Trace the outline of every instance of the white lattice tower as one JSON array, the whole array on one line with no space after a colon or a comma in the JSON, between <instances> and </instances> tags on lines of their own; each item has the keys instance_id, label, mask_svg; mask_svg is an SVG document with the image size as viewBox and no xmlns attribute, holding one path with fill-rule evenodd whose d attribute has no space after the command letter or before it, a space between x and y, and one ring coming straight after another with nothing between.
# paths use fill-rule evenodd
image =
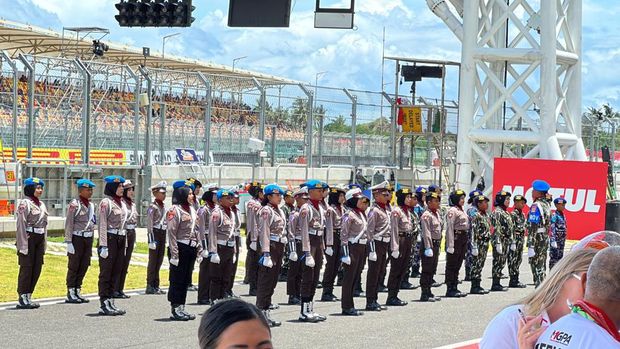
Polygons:
<instances>
[{"instance_id":1,"label":"white lattice tower","mask_svg":"<svg viewBox=\"0 0 620 349\"><path fill-rule=\"evenodd\" d=\"M460 77L459 122L456 181L459 188L469 188L483 176L488 184L492 183L493 159L499 157L587 160L581 136L581 34L582 0L450 0L450 5L444 0L427 0L429 7L441 18L462 42L462 61Z\"/></svg>"}]
</instances>

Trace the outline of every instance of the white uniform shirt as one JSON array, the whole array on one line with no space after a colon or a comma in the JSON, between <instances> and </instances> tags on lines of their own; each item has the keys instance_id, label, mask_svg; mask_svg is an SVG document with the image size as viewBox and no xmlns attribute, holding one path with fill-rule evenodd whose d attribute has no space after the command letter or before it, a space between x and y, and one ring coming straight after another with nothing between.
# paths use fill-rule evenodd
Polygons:
<instances>
[{"instance_id":1,"label":"white uniform shirt","mask_svg":"<svg viewBox=\"0 0 620 349\"><path fill-rule=\"evenodd\" d=\"M519 349L517 333L520 320L519 309L523 310L523 305L521 304L507 307L499 313L490 321L485 330L483 336L479 345L481 349L495 349L499 348L506 349ZM550 323L547 313L543 311L543 323L548 324Z\"/></svg>"},{"instance_id":2,"label":"white uniform shirt","mask_svg":"<svg viewBox=\"0 0 620 349\"><path fill-rule=\"evenodd\" d=\"M552 324L547 329L539 338L535 346L536 349L556 349L579 348L601 348L609 349L620 348L620 343L613 338L609 333L593 321L585 318L578 314L573 313L564 316Z\"/></svg>"}]
</instances>

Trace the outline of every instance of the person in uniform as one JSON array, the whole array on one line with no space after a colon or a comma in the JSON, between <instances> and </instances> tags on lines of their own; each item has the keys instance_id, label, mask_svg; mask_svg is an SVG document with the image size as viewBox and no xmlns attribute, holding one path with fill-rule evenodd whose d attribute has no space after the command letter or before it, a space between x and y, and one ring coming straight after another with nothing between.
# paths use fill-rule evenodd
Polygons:
<instances>
[{"instance_id":1,"label":"person in uniform","mask_svg":"<svg viewBox=\"0 0 620 349\"><path fill-rule=\"evenodd\" d=\"M411 271L407 278L411 277L416 278L420 278L420 252L422 244L421 235L421 231L418 235L417 241L412 241L413 245L411 261ZM419 221L425 210L427 189L422 186L418 186L416 189L415 194L418 203L413 209L414 213L418 216ZM407 281L407 284L403 285L407 287L400 287L406 289L411 289L416 288Z\"/></svg>"},{"instance_id":2,"label":"person in uniform","mask_svg":"<svg viewBox=\"0 0 620 349\"><path fill-rule=\"evenodd\" d=\"M326 317L314 312L313 305L313 299L315 295L323 260L323 253L325 249L322 235L324 233L329 234L327 240L333 239L333 231L328 211L324 201L323 193L327 186L325 183L317 180L310 180L304 184L308 188L309 200L300 209L298 220L301 228L302 246L302 255L300 259L302 266L302 278L300 291L301 299L301 308L299 320L305 322L314 322L326 320ZM334 246L326 246L330 249Z\"/></svg>"},{"instance_id":3,"label":"person in uniform","mask_svg":"<svg viewBox=\"0 0 620 349\"><path fill-rule=\"evenodd\" d=\"M551 269L557 262L563 258L565 244L567 233L567 223L564 211L565 211L566 200L562 197L553 200L556 209L551 216L550 221L551 232L549 258L549 269Z\"/></svg>"},{"instance_id":4,"label":"person in uniform","mask_svg":"<svg viewBox=\"0 0 620 349\"><path fill-rule=\"evenodd\" d=\"M150 188L154 199L147 211L147 233L149 252L147 271L147 279L146 294L166 294L160 287L160 279L159 274L163 260L165 251L167 223L166 216L167 211L165 207L164 202L166 195L167 182L161 181Z\"/></svg>"},{"instance_id":5,"label":"person in uniform","mask_svg":"<svg viewBox=\"0 0 620 349\"><path fill-rule=\"evenodd\" d=\"M333 237L332 241L328 241L326 236L325 244L333 248L327 247L325 252L326 256L326 264L322 282L323 288L321 301L338 301L338 298L333 294L334 285L338 271L341 266L341 242L340 238L341 228L341 218L344 213L345 193L345 189L338 187L332 187L329 189L328 204L329 217L333 230Z\"/></svg>"},{"instance_id":6,"label":"person in uniform","mask_svg":"<svg viewBox=\"0 0 620 349\"><path fill-rule=\"evenodd\" d=\"M218 186L213 185L208 185L202 197L203 205L197 210L197 226L203 253L203 258L199 265L199 275L197 301L199 305L210 305L210 281L209 277L210 273L209 269L212 265L207 257L209 252L208 245L208 234L211 214L216 207Z\"/></svg>"},{"instance_id":7,"label":"person in uniform","mask_svg":"<svg viewBox=\"0 0 620 349\"><path fill-rule=\"evenodd\" d=\"M513 241L510 247L510 251L508 253L508 266L510 278L509 285L510 288L525 288L526 286L519 281L519 272L522 259L525 235L526 235L526 218L523 212L523 209L527 202L526 198L520 194L513 197L514 205L514 209L511 213L514 226L514 230Z\"/></svg>"},{"instance_id":8,"label":"person in uniform","mask_svg":"<svg viewBox=\"0 0 620 349\"><path fill-rule=\"evenodd\" d=\"M262 186L260 182L253 182L247 186L248 195L249 193L252 198L246 203L246 244L247 250L245 267L246 269L246 280L249 285L249 296L256 296L257 279L258 271L258 262L260 255L258 240L258 226L257 228L258 219L257 214L261 207L261 200L263 199Z\"/></svg>"},{"instance_id":9,"label":"person in uniform","mask_svg":"<svg viewBox=\"0 0 620 349\"><path fill-rule=\"evenodd\" d=\"M122 198L124 189L122 185L125 181L124 177L112 175L104 178L105 184L104 194L107 196L101 202L99 206L99 222L98 229L99 235L98 250L100 270L98 284L98 294L100 298L100 314L109 316L124 315L125 311L116 307L114 301L113 296L115 288L115 283L122 270L125 256L126 240L125 224L130 216L130 212Z\"/></svg>"},{"instance_id":10,"label":"person in uniform","mask_svg":"<svg viewBox=\"0 0 620 349\"><path fill-rule=\"evenodd\" d=\"M546 195L550 188L549 184L542 180L535 180L532 184L532 197L534 201L528 213L528 256L533 276L533 280L536 287L540 284L545 277L546 273L546 265L547 253L549 242L550 210L550 206L546 199Z\"/></svg>"},{"instance_id":11,"label":"person in uniform","mask_svg":"<svg viewBox=\"0 0 620 349\"><path fill-rule=\"evenodd\" d=\"M36 177L24 179L24 186L23 191L25 198L20 201L18 206L16 218L16 245L19 267L17 292L19 297L17 309L32 309L40 307L38 303L32 301L32 296L41 273L46 247L48 216L46 205L40 199L43 193L43 189L45 185L44 181Z\"/></svg>"},{"instance_id":12,"label":"person in uniform","mask_svg":"<svg viewBox=\"0 0 620 349\"><path fill-rule=\"evenodd\" d=\"M472 251L473 245L471 223L477 211L477 207L473 204L473 200L475 196L482 195L482 192L478 190L474 190L469 193L467 203L470 207L466 211L470 224L470 228L467 235L468 239L467 249L465 257L465 276L464 281L471 281L471 265L472 267L474 256L473 258Z\"/></svg>"},{"instance_id":13,"label":"person in uniform","mask_svg":"<svg viewBox=\"0 0 620 349\"><path fill-rule=\"evenodd\" d=\"M220 188L217 193L218 204L211 214L208 230L208 237L209 241L208 246L208 257L211 264L209 271L210 284L209 297L212 303L224 299L226 290L228 290L233 270L233 262L236 246L236 241L234 235L235 223L232 208L234 204L234 193L229 189Z\"/></svg>"},{"instance_id":14,"label":"person in uniform","mask_svg":"<svg viewBox=\"0 0 620 349\"><path fill-rule=\"evenodd\" d=\"M302 187L295 191L293 195L296 202L296 207L290 214L288 218L288 246L289 272L287 278L287 285L288 305L300 305L301 303L300 295L301 279L301 272L302 266L300 261L302 248L301 226L299 223L299 210L308 200L308 187Z\"/></svg>"},{"instance_id":15,"label":"person in uniform","mask_svg":"<svg viewBox=\"0 0 620 349\"><path fill-rule=\"evenodd\" d=\"M125 255L120 273L116 277L115 286L115 290L113 294L113 298L117 298L126 299L131 297L123 292L123 291L128 270L132 254L136 241L136 226L138 222L138 215L135 203L134 202L134 185L130 180L126 180L123 184L123 201L127 208L128 212L128 218L126 219L124 229L126 233L126 242Z\"/></svg>"},{"instance_id":16,"label":"person in uniform","mask_svg":"<svg viewBox=\"0 0 620 349\"><path fill-rule=\"evenodd\" d=\"M281 325L281 322L272 319L270 312L270 308L272 304L272 297L277 284L284 252L286 246L288 242L286 226L286 218L279 206L285 191L276 184L268 184L263 191L264 195L263 206L260 210L258 216L259 239L261 247L262 255L259 260L259 270L258 277L256 306L262 311L270 327L276 327Z\"/></svg>"},{"instance_id":17,"label":"person in uniform","mask_svg":"<svg viewBox=\"0 0 620 349\"><path fill-rule=\"evenodd\" d=\"M422 267L422 274L420 280L422 291L420 300L424 302L432 302L441 300L441 298L436 296L430 291L433 284L433 279L437 269L440 246L442 235L442 226L441 217L439 209L441 196L435 192L427 192L426 199L427 208L422 215L421 220L423 248L420 251L420 255Z\"/></svg>"},{"instance_id":18,"label":"person in uniform","mask_svg":"<svg viewBox=\"0 0 620 349\"><path fill-rule=\"evenodd\" d=\"M356 285L361 276L362 271L364 266L363 262L367 257L367 245L368 241L367 230L367 222L366 211L370 203L369 199L364 196L359 188L348 189L345 195L346 203L348 209L342 217L340 240L341 240L341 259L344 271L342 288L341 289L341 306L343 315L354 316L362 315L363 313L355 308L353 298Z\"/></svg>"},{"instance_id":19,"label":"person in uniform","mask_svg":"<svg viewBox=\"0 0 620 349\"><path fill-rule=\"evenodd\" d=\"M391 225L392 240L391 249L391 266L388 281L388 298L385 305L392 306L402 306L408 303L398 298L400 287L408 269L413 246L413 241L417 239L419 221L413 209L417 203L417 199L409 188L401 188L396 193L396 206L392 209L391 218Z\"/></svg>"},{"instance_id":20,"label":"person in uniform","mask_svg":"<svg viewBox=\"0 0 620 349\"><path fill-rule=\"evenodd\" d=\"M65 224L65 242L67 246L68 262L68 267L66 280L67 288L67 303L87 303L90 301L81 295L81 288L83 280L90 265L90 261L92 254L93 238L96 221L96 205L90 201L96 184L87 179L78 179L76 183L78 190L78 198L71 201L68 206Z\"/></svg>"},{"instance_id":21,"label":"person in uniform","mask_svg":"<svg viewBox=\"0 0 620 349\"><path fill-rule=\"evenodd\" d=\"M201 205L200 201L202 184L198 179L191 177L186 179L186 181L190 182L194 197L194 201L193 206L195 211L198 212L199 209ZM193 284L192 280L190 278L189 291L198 291L198 287L197 286ZM191 277L193 278L193 268L192 271Z\"/></svg>"},{"instance_id":22,"label":"person in uniform","mask_svg":"<svg viewBox=\"0 0 620 349\"><path fill-rule=\"evenodd\" d=\"M195 320L195 315L186 312L185 307L187 294L195 261L201 255L202 247L196 227L197 217L193 204L195 199L191 182L184 180L173 182L172 206L168 211L166 217L167 222L168 256L170 265L169 274L170 285L167 297L171 305L171 319L177 321Z\"/></svg>"},{"instance_id":23,"label":"person in uniform","mask_svg":"<svg viewBox=\"0 0 620 349\"><path fill-rule=\"evenodd\" d=\"M494 204L495 208L492 215L492 224L494 228L493 241L492 245L493 249L493 258L492 275L493 281L491 291L507 291L507 288L501 285L501 279L502 273L507 261L507 256L513 236L514 228L514 224L511 216L507 209L510 203L511 193L504 191L499 191L496 195Z\"/></svg>"},{"instance_id":24,"label":"person in uniform","mask_svg":"<svg viewBox=\"0 0 620 349\"><path fill-rule=\"evenodd\" d=\"M491 216L487 213L488 207L489 199L481 193L480 195L474 196L473 201L474 206L476 206L476 212L471 222L472 236L472 254L473 258L471 272L471 286L470 293L479 295L489 293L485 289L481 287L482 270L483 270L487 255L489 242L491 237Z\"/></svg>"},{"instance_id":25,"label":"person in uniform","mask_svg":"<svg viewBox=\"0 0 620 349\"><path fill-rule=\"evenodd\" d=\"M469 219L463 208L465 203L465 199L466 193L462 190L458 189L449 194L449 203L450 207L447 213L446 222L446 257L445 282L447 286L446 297L457 298L466 296L468 294L461 292L458 288L458 276L467 251L468 239L467 235L470 227Z\"/></svg>"},{"instance_id":26,"label":"person in uniform","mask_svg":"<svg viewBox=\"0 0 620 349\"><path fill-rule=\"evenodd\" d=\"M293 191L290 190L286 190L284 196L284 205L282 206L282 210L287 221L288 226L288 219L291 213L295 208L294 203L295 205L295 200L293 196ZM281 270L278 281L287 281L288 272L289 268L289 260L288 256L290 251L288 251L288 246L285 246L285 251L282 265Z\"/></svg>"},{"instance_id":27,"label":"person in uniform","mask_svg":"<svg viewBox=\"0 0 620 349\"><path fill-rule=\"evenodd\" d=\"M241 227L241 214L238 207L240 200L240 196L237 188L232 188L233 198L233 206L230 208L233 214L234 222L234 236L236 244L235 253L233 261L233 270L231 274L231 278L228 284L228 288L225 293L225 298L240 298L233 292L233 288L237 271L239 261L239 257L241 250L241 237L240 233Z\"/></svg>"}]
</instances>

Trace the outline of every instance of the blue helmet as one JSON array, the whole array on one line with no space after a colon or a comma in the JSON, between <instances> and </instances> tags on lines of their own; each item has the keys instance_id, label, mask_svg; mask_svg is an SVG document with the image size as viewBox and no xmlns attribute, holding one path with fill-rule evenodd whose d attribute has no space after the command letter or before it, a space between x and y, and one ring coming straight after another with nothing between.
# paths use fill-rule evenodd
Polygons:
<instances>
[{"instance_id":1,"label":"blue helmet","mask_svg":"<svg viewBox=\"0 0 620 349\"><path fill-rule=\"evenodd\" d=\"M274 183L275 184L270 184L264 187L266 188L263 189L263 193L264 195L277 194L284 195L285 193L283 189L278 185Z\"/></svg>"},{"instance_id":2,"label":"blue helmet","mask_svg":"<svg viewBox=\"0 0 620 349\"><path fill-rule=\"evenodd\" d=\"M45 182L41 179L37 177L31 177L24 180L24 186L37 186L39 185L43 187L45 186Z\"/></svg>"}]
</instances>

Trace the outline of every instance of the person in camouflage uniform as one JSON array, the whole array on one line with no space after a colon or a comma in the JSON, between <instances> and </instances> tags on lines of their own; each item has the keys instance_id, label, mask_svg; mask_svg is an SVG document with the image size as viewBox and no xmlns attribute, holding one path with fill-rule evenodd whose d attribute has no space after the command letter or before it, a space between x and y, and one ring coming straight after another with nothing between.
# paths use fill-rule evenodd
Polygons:
<instances>
[{"instance_id":1,"label":"person in camouflage uniform","mask_svg":"<svg viewBox=\"0 0 620 349\"><path fill-rule=\"evenodd\" d=\"M511 216L507 209L510 203L511 192L501 191L495 195L495 208L492 215L492 223L494 228L493 241L493 261L492 274L493 282L491 291L507 291L506 287L502 286L500 282L503 269L506 264L508 253L514 230L514 224Z\"/></svg>"},{"instance_id":2,"label":"person in camouflage uniform","mask_svg":"<svg viewBox=\"0 0 620 349\"><path fill-rule=\"evenodd\" d=\"M526 286L519 281L519 271L522 260L523 249L526 227L526 218L523 212L523 209L527 201L522 195L516 195L514 198L514 209L511 215L513 221L514 229L513 239L508 254L508 266L510 278L509 287L512 288L525 288Z\"/></svg>"},{"instance_id":3,"label":"person in camouflage uniform","mask_svg":"<svg viewBox=\"0 0 620 349\"><path fill-rule=\"evenodd\" d=\"M551 269L559 260L563 258L567 229L567 224L564 212L566 201L565 199L560 197L554 200L556 211L551 216L550 222L551 226L551 237L549 259L549 269Z\"/></svg>"},{"instance_id":4,"label":"person in camouflage uniform","mask_svg":"<svg viewBox=\"0 0 620 349\"><path fill-rule=\"evenodd\" d=\"M468 232L468 241L466 253L465 258L465 276L464 281L471 281L471 268L473 261L472 249L473 245L472 240L472 233L471 226L472 220L476 213L477 209L473 202L474 196L482 195L482 191L474 190L469 193L467 203L471 206L466 212L469 218L470 222L470 228Z\"/></svg>"},{"instance_id":5,"label":"person in camouflage uniform","mask_svg":"<svg viewBox=\"0 0 620 349\"><path fill-rule=\"evenodd\" d=\"M488 247L491 236L491 217L487 212L489 199L481 194L473 197L473 202L477 209L477 211L472 219L472 253L473 259L471 271L471 285L470 294L487 294L488 292L480 286L481 282L481 275L487 257Z\"/></svg>"},{"instance_id":6,"label":"person in camouflage uniform","mask_svg":"<svg viewBox=\"0 0 620 349\"><path fill-rule=\"evenodd\" d=\"M528 214L528 256L533 276L533 280L536 287L543 281L546 275L546 265L547 253L549 242L549 238L548 234L550 222L550 206L546 199L546 195L551 186L543 180L537 180L532 183L533 190L532 195L534 201Z\"/></svg>"}]
</instances>

